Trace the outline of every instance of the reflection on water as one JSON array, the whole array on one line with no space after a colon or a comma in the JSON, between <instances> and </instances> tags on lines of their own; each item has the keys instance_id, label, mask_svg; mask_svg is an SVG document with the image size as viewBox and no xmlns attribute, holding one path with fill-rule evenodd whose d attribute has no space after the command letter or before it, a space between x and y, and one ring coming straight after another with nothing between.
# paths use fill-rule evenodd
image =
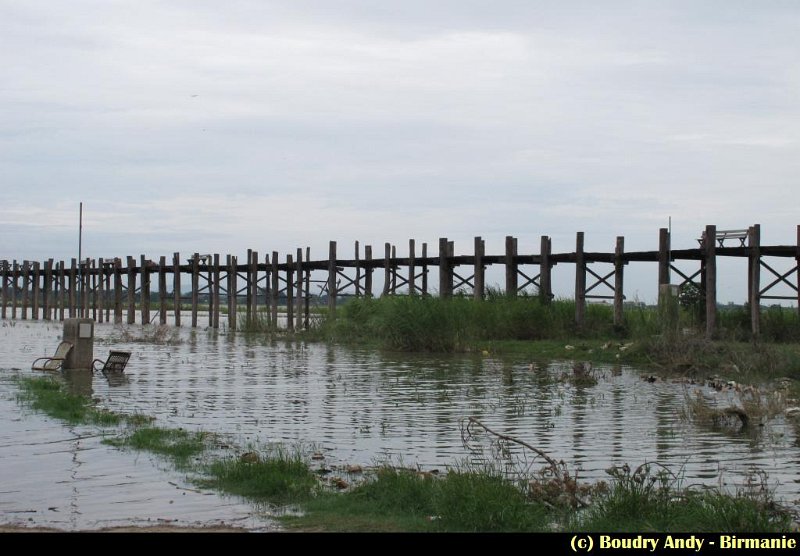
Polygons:
<instances>
[{"instance_id":1,"label":"reflection on water","mask_svg":"<svg viewBox=\"0 0 800 556\"><path fill-rule=\"evenodd\" d=\"M624 368L602 368L597 386L578 387L556 379L572 367L567 363L532 368L529 360L463 355L397 354L317 344L278 342L252 336L182 329L180 345L159 345L120 341L121 334L110 325L98 325L95 349L98 358L109 348L133 351L124 379L95 375L91 384L75 376L69 379L73 387L90 394L111 410L154 415L160 425L215 431L233 435L237 442L280 442L310 444L325 452L328 462L368 465L382 460L433 469L456 464L469 457L461 442L460 421L473 415L493 430L518 438L579 470L582 479L608 479L604 469L616 464L656 461L682 473L686 482L741 483L750 465L765 470L786 502L799 498L794 470L799 454L794 430L779 419L759 434L722 432L695 427L679 418L685 395L681 384L641 381L637 371ZM2 329L4 358L0 368L27 367L35 354L51 351L60 334L60 325L39 323Z\"/></svg>"}]
</instances>

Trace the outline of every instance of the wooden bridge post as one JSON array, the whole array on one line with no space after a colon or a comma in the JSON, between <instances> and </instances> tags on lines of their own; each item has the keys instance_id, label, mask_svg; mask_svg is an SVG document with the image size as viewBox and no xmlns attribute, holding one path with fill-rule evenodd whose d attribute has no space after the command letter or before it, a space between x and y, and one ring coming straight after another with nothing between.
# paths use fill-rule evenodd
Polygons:
<instances>
[{"instance_id":1,"label":"wooden bridge post","mask_svg":"<svg viewBox=\"0 0 800 556\"><path fill-rule=\"evenodd\" d=\"M427 243L423 241L422 248L422 260L423 258L421 277L422 284L421 291L422 296L428 296L428 275L427 252Z\"/></svg>"},{"instance_id":2,"label":"wooden bridge post","mask_svg":"<svg viewBox=\"0 0 800 556\"><path fill-rule=\"evenodd\" d=\"M328 306L329 318L333 318L335 316L337 291L337 272L336 249L336 241L330 241L329 246L328 275Z\"/></svg>"},{"instance_id":3,"label":"wooden bridge post","mask_svg":"<svg viewBox=\"0 0 800 556\"><path fill-rule=\"evenodd\" d=\"M624 315L623 311L624 305L624 293L623 289L624 269L625 264L623 260L624 248L624 236L618 236L616 240L615 258L614 261L615 271L614 275L615 279L614 284L614 325L618 327L623 325L624 321Z\"/></svg>"},{"instance_id":4,"label":"wooden bridge post","mask_svg":"<svg viewBox=\"0 0 800 556\"><path fill-rule=\"evenodd\" d=\"M551 272L552 266L550 262L551 246L551 239L546 235L541 236L540 251L540 283L539 291L540 299L543 304L549 304L552 299Z\"/></svg>"},{"instance_id":5,"label":"wooden bridge post","mask_svg":"<svg viewBox=\"0 0 800 556\"><path fill-rule=\"evenodd\" d=\"M451 297L453 288L453 281L452 268L448 260L448 256L450 251L450 245L447 238L444 237L439 239L439 293L440 297L445 298Z\"/></svg>"},{"instance_id":6,"label":"wooden bridge post","mask_svg":"<svg viewBox=\"0 0 800 556\"><path fill-rule=\"evenodd\" d=\"M253 322L252 307L252 298L253 294L252 281L252 270L253 250L248 248L246 257L247 263L245 297L245 322L249 325Z\"/></svg>"},{"instance_id":7,"label":"wooden bridge post","mask_svg":"<svg viewBox=\"0 0 800 556\"><path fill-rule=\"evenodd\" d=\"M303 315L303 253L302 248L297 248L296 252L295 275L295 288L296 292L295 299L295 329L298 330L302 329Z\"/></svg>"},{"instance_id":8,"label":"wooden bridge post","mask_svg":"<svg viewBox=\"0 0 800 556\"><path fill-rule=\"evenodd\" d=\"M146 259L144 255L140 255L141 283L140 289L141 295L141 318L142 324L150 324L150 306L151 274L149 260Z\"/></svg>"},{"instance_id":9,"label":"wooden bridge post","mask_svg":"<svg viewBox=\"0 0 800 556\"><path fill-rule=\"evenodd\" d=\"M386 296L392 293L391 288L392 284L391 275L391 269L390 265L391 255L391 245L387 242L385 245L384 268L384 284L383 289L382 296Z\"/></svg>"},{"instance_id":10,"label":"wooden bridge post","mask_svg":"<svg viewBox=\"0 0 800 556\"><path fill-rule=\"evenodd\" d=\"M52 299L51 299L53 290L52 286L53 272L53 259L48 259L44 264L43 298L43 318L46 322L52 320L51 316L52 304Z\"/></svg>"},{"instance_id":11,"label":"wooden bridge post","mask_svg":"<svg viewBox=\"0 0 800 556\"><path fill-rule=\"evenodd\" d=\"M716 272L716 225L706 225L704 245L705 277L706 317L706 337L711 340L716 334L717 303Z\"/></svg>"},{"instance_id":12,"label":"wooden bridge post","mask_svg":"<svg viewBox=\"0 0 800 556\"><path fill-rule=\"evenodd\" d=\"M228 326L229 330L236 330L237 291L237 281L236 258L228 253L226 258L227 266L227 284Z\"/></svg>"},{"instance_id":13,"label":"wooden bridge post","mask_svg":"<svg viewBox=\"0 0 800 556\"><path fill-rule=\"evenodd\" d=\"M68 297L69 305L69 318L73 318L77 317L77 280L76 271L77 263L75 258L72 258L69 273L69 293Z\"/></svg>"},{"instance_id":14,"label":"wooden bridge post","mask_svg":"<svg viewBox=\"0 0 800 556\"><path fill-rule=\"evenodd\" d=\"M364 284L365 296L369 298L373 297L373 278L372 255L372 245L365 245L365 269Z\"/></svg>"},{"instance_id":15,"label":"wooden bridge post","mask_svg":"<svg viewBox=\"0 0 800 556\"><path fill-rule=\"evenodd\" d=\"M310 247L307 246L305 250L305 259L307 263L306 269L304 275L304 287L305 291L304 306L304 325L305 329L309 329L310 325L310 278L311 274L310 261Z\"/></svg>"},{"instance_id":16,"label":"wooden bridge post","mask_svg":"<svg viewBox=\"0 0 800 556\"><path fill-rule=\"evenodd\" d=\"M111 322L111 286L113 270L113 262L109 261L105 261L106 269L104 270L105 278L105 295L104 299L105 313L105 321L109 323Z\"/></svg>"},{"instance_id":17,"label":"wooden bridge post","mask_svg":"<svg viewBox=\"0 0 800 556\"><path fill-rule=\"evenodd\" d=\"M505 241L505 259L504 257L506 278L505 281L505 294L508 296L517 297L518 280L517 265L514 259L517 254L517 239L512 236L506 236Z\"/></svg>"},{"instance_id":18,"label":"wooden bridge post","mask_svg":"<svg viewBox=\"0 0 800 556\"><path fill-rule=\"evenodd\" d=\"M279 255L277 251L273 251L272 254L271 265L271 269L270 269L272 282L271 293L271 324L274 329L276 329L278 325L278 309L280 289L280 280L278 268L279 262Z\"/></svg>"},{"instance_id":19,"label":"wooden bridge post","mask_svg":"<svg viewBox=\"0 0 800 556\"><path fill-rule=\"evenodd\" d=\"M8 289L8 282L10 278L9 265L8 261L4 260L2 263L3 272L2 293L2 308L1 306L2 314L2 320L7 318Z\"/></svg>"},{"instance_id":20,"label":"wooden bridge post","mask_svg":"<svg viewBox=\"0 0 800 556\"><path fill-rule=\"evenodd\" d=\"M575 268L575 302L576 306L575 319L576 324L579 328L584 326L585 322L586 302L586 267L584 255L584 232L577 232L576 237Z\"/></svg>"},{"instance_id":21,"label":"wooden bridge post","mask_svg":"<svg viewBox=\"0 0 800 556\"><path fill-rule=\"evenodd\" d=\"M397 284L398 268L396 250L396 246L392 244L391 251L391 258L392 262L391 266L392 270L391 274L392 278L392 283L391 292L393 295L397 294Z\"/></svg>"},{"instance_id":22,"label":"wooden bridge post","mask_svg":"<svg viewBox=\"0 0 800 556\"><path fill-rule=\"evenodd\" d=\"M292 331L294 330L294 316L295 302L293 292L294 294L294 263L292 254L286 254L286 296L287 318L287 330Z\"/></svg>"},{"instance_id":23,"label":"wooden bridge post","mask_svg":"<svg viewBox=\"0 0 800 556\"><path fill-rule=\"evenodd\" d=\"M251 292L248 298L251 306L248 310L248 321L252 323L256 322L258 318L258 251L253 250L249 265L250 263L249 282L249 289ZM269 280L269 275L264 279Z\"/></svg>"},{"instance_id":24,"label":"wooden bridge post","mask_svg":"<svg viewBox=\"0 0 800 556\"><path fill-rule=\"evenodd\" d=\"M167 291L166 268L166 257L162 255L159 260L158 277L159 285L158 283L159 295L159 321L160 325L165 325L167 322Z\"/></svg>"},{"instance_id":25,"label":"wooden bridge post","mask_svg":"<svg viewBox=\"0 0 800 556\"><path fill-rule=\"evenodd\" d=\"M408 279L408 295L415 295L416 293L415 280L416 276L415 251L415 239L409 239L409 256Z\"/></svg>"},{"instance_id":26,"label":"wooden bridge post","mask_svg":"<svg viewBox=\"0 0 800 556\"><path fill-rule=\"evenodd\" d=\"M196 329L198 321L199 287L199 253L195 252L193 255L191 263L191 327Z\"/></svg>"},{"instance_id":27,"label":"wooden bridge post","mask_svg":"<svg viewBox=\"0 0 800 556\"><path fill-rule=\"evenodd\" d=\"M59 284L58 303L58 320L63 321L65 317L66 297L66 282L65 263L63 260L58 262L58 280Z\"/></svg>"},{"instance_id":28,"label":"wooden bridge post","mask_svg":"<svg viewBox=\"0 0 800 556\"><path fill-rule=\"evenodd\" d=\"M181 306L182 302L181 289L180 253L176 251L173 255L173 301L174 323L176 327L181 327Z\"/></svg>"},{"instance_id":29,"label":"wooden bridge post","mask_svg":"<svg viewBox=\"0 0 800 556\"><path fill-rule=\"evenodd\" d=\"M213 292L213 299L214 315L212 325L214 329L219 329L220 313L220 255L216 252L213 256L213 279L214 283Z\"/></svg>"},{"instance_id":30,"label":"wooden bridge post","mask_svg":"<svg viewBox=\"0 0 800 556\"><path fill-rule=\"evenodd\" d=\"M749 245L748 262L748 302L750 309L751 331L753 338L757 338L760 334L760 259L761 255L760 246L760 225L756 224L748 229L748 241Z\"/></svg>"},{"instance_id":31,"label":"wooden bridge post","mask_svg":"<svg viewBox=\"0 0 800 556\"><path fill-rule=\"evenodd\" d=\"M47 259L44 263L42 287L42 298L43 320L47 321L51 320L50 315L50 297L51 291L52 269L52 259Z\"/></svg>"},{"instance_id":32,"label":"wooden bridge post","mask_svg":"<svg viewBox=\"0 0 800 556\"><path fill-rule=\"evenodd\" d=\"M479 236L474 237L474 284L473 297L476 301L480 301L484 299L485 292L485 288L484 284L485 280L485 267L483 262L483 258L485 254L485 245L484 240Z\"/></svg>"},{"instance_id":33,"label":"wooden bridge post","mask_svg":"<svg viewBox=\"0 0 800 556\"><path fill-rule=\"evenodd\" d=\"M104 258L99 258L97 262L97 272L98 276L97 291L96 297L97 297L98 316L97 320L100 324L104 322L105 299L104 300L105 292L105 275Z\"/></svg>"},{"instance_id":34,"label":"wooden bridge post","mask_svg":"<svg viewBox=\"0 0 800 556\"><path fill-rule=\"evenodd\" d=\"M17 261L13 259L12 264L12 270L11 293L11 318L16 320L17 312L17 292L18 288L19 268Z\"/></svg>"},{"instance_id":35,"label":"wooden bridge post","mask_svg":"<svg viewBox=\"0 0 800 556\"><path fill-rule=\"evenodd\" d=\"M800 225L798 225L796 232L797 236L796 243L796 250L795 261L798 268L797 275L797 300L798 304L797 309L800 315Z\"/></svg>"},{"instance_id":36,"label":"wooden bridge post","mask_svg":"<svg viewBox=\"0 0 800 556\"><path fill-rule=\"evenodd\" d=\"M27 316L30 280L30 261L24 260L21 267L22 287L21 294L21 320L27 320L28 316Z\"/></svg>"},{"instance_id":37,"label":"wooden bridge post","mask_svg":"<svg viewBox=\"0 0 800 556\"><path fill-rule=\"evenodd\" d=\"M135 298L136 282L135 261L132 256L127 256L127 300L128 304L127 311L127 324L135 324Z\"/></svg>"},{"instance_id":38,"label":"wooden bridge post","mask_svg":"<svg viewBox=\"0 0 800 556\"><path fill-rule=\"evenodd\" d=\"M40 304L39 300L40 296L40 264L37 260L33 262L32 281L32 320L39 320L39 308Z\"/></svg>"},{"instance_id":39,"label":"wooden bridge post","mask_svg":"<svg viewBox=\"0 0 800 556\"><path fill-rule=\"evenodd\" d=\"M122 288L121 265L121 260L115 257L113 270L114 274L114 324L122 324Z\"/></svg>"},{"instance_id":40,"label":"wooden bridge post","mask_svg":"<svg viewBox=\"0 0 800 556\"><path fill-rule=\"evenodd\" d=\"M97 321L98 303L98 280L99 276L98 269L96 266L96 260L92 259L87 259L89 269L87 282L89 282L89 290L91 294L90 298L92 319ZM88 313L88 307L87 309L87 315Z\"/></svg>"},{"instance_id":41,"label":"wooden bridge post","mask_svg":"<svg viewBox=\"0 0 800 556\"><path fill-rule=\"evenodd\" d=\"M658 282L659 286L670 283L670 250L671 240L669 230L666 228L659 228L659 235L658 268Z\"/></svg>"},{"instance_id":42,"label":"wooden bridge post","mask_svg":"<svg viewBox=\"0 0 800 556\"><path fill-rule=\"evenodd\" d=\"M354 245L355 259L355 294L358 298L361 294L362 285L361 282L361 273L359 241L356 240Z\"/></svg>"}]
</instances>

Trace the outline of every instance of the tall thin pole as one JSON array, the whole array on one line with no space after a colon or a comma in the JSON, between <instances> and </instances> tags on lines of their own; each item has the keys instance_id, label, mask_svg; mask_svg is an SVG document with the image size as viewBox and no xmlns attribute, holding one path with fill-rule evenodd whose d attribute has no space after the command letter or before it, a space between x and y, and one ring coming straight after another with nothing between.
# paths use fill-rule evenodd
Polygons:
<instances>
[{"instance_id":1,"label":"tall thin pole","mask_svg":"<svg viewBox=\"0 0 800 556\"><path fill-rule=\"evenodd\" d=\"M80 202L79 207L79 239L78 262L78 279L77 284L79 297L78 306L82 308L83 306L81 301L83 293L82 288L82 276L81 272L82 256L82 202ZM81 314L80 316L85 316Z\"/></svg>"}]
</instances>

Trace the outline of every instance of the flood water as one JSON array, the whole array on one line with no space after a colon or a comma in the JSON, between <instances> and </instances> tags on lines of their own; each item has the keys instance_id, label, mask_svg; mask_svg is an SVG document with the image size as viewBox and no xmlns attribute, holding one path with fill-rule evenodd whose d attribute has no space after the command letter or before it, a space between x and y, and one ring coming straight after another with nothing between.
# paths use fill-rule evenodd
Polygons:
<instances>
[{"instance_id":1,"label":"flood water","mask_svg":"<svg viewBox=\"0 0 800 556\"><path fill-rule=\"evenodd\" d=\"M766 472L780 500L796 506L800 495L797 472L800 455L795 427L779 418L754 431L718 430L693 424L681 416L686 386L667 381L645 382L639 370L622 367L596 369L597 385L579 387L558 378L572 370L572 362L540 364L525 358L499 358L488 355L442 355L387 353L320 344L293 343L210 330L172 329L158 338L161 343L135 341L136 337L153 336L154 327L96 325L95 357L103 357L110 348L133 352L123 380L109 381L100 374L71 386L97 399L100 405L114 411L155 415L158 425L223 433L240 447L282 443L324 453L326 466L387 463L441 470L476 458L463 444L461 423L474 416L491 429L527 442L577 471L584 480L609 479L605 470L613 465L659 462L682 474L684 484L742 485L753 468ZM129 520L177 519L183 523L235 522L251 528L270 527L268 519L246 504L187 486L180 475L151 455L116 450L101 444L92 427L70 428L18 406L13 382L0 379L0 522L31 520L33 524L86 529ZM61 337L60 323L18 322L0 327L0 376L33 375L28 369L34 357L52 354ZM54 486L43 493L42 483ZM71 503L80 513L68 511Z\"/></svg>"}]
</instances>

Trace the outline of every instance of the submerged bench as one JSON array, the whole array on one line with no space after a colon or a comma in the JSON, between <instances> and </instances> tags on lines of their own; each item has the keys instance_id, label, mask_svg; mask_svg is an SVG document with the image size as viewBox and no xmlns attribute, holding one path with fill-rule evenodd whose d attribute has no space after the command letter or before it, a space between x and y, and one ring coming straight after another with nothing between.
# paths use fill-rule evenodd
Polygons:
<instances>
[{"instance_id":1,"label":"submerged bench","mask_svg":"<svg viewBox=\"0 0 800 556\"><path fill-rule=\"evenodd\" d=\"M123 372L131 355L131 352L119 351L110 351L109 355L106 361L104 362L100 359L95 359L93 362L93 368L95 371L99 371L105 374L109 372L116 372L120 373ZM98 364L102 364L102 367L98 367Z\"/></svg>"}]
</instances>

